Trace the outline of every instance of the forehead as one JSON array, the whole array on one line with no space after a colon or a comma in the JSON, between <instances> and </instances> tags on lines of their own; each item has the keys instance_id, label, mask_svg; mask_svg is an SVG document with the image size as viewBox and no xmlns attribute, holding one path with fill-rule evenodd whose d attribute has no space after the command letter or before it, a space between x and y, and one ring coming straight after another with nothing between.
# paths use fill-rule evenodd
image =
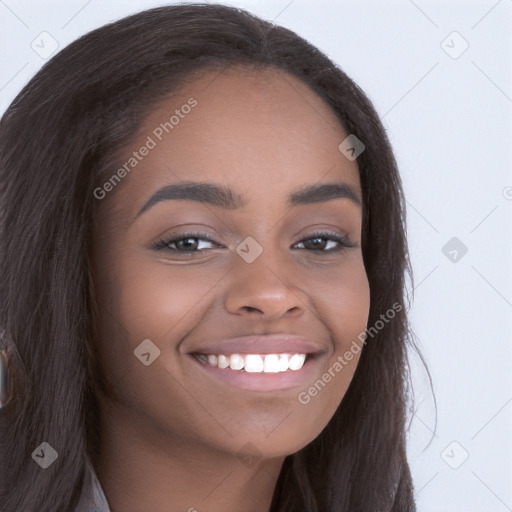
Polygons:
<instances>
[{"instance_id":1,"label":"forehead","mask_svg":"<svg viewBox=\"0 0 512 512\"><path fill-rule=\"evenodd\" d=\"M290 190L322 182L344 181L359 189L359 175L356 162L346 159L337 148L347 135L335 114L326 102L299 79L279 69L257 70L233 68L220 72L208 71L190 81L158 103L141 125L136 139L124 152L125 163L144 147L151 147L144 156L138 155L136 164L125 179L118 198L134 208L161 186L185 181L212 182L227 184L250 201L264 194L266 198L288 197Z\"/></svg>"}]
</instances>

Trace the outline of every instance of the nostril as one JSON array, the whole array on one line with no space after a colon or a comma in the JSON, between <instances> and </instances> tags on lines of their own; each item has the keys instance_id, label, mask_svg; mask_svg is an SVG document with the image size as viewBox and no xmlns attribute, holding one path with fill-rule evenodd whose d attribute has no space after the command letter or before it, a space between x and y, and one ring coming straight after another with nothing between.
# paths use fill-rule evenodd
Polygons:
<instances>
[{"instance_id":1,"label":"nostril","mask_svg":"<svg viewBox=\"0 0 512 512\"><path fill-rule=\"evenodd\" d=\"M257 308L249 306L244 306L244 310L245 309L249 312L256 311L260 311Z\"/></svg>"}]
</instances>

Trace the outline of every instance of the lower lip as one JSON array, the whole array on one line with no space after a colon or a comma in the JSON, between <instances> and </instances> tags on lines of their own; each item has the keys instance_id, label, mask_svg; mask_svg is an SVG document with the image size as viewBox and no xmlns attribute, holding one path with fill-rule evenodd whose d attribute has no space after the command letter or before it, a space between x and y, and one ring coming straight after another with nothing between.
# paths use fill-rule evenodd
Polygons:
<instances>
[{"instance_id":1,"label":"lower lip","mask_svg":"<svg viewBox=\"0 0 512 512\"><path fill-rule=\"evenodd\" d=\"M196 357L189 355L192 359L205 373L230 385L242 389L252 391L278 391L304 387L308 385L317 369L319 363L320 355L307 359L300 370L287 370L286 372L266 373L247 372L240 370L233 370L229 368L222 369L217 367L214 367L200 361Z\"/></svg>"}]
</instances>

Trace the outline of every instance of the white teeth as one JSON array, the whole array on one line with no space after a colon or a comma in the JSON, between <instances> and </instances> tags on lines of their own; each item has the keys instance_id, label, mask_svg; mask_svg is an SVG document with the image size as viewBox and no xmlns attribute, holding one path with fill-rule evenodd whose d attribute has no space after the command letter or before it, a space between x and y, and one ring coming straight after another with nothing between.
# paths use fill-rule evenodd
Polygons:
<instances>
[{"instance_id":1,"label":"white teeth","mask_svg":"<svg viewBox=\"0 0 512 512\"><path fill-rule=\"evenodd\" d=\"M218 361L218 367L222 369L229 367L230 363L229 359L224 355L220 355L217 357ZM209 364L211 364L209 360Z\"/></svg>"},{"instance_id":2,"label":"white teeth","mask_svg":"<svg viewBox=\"0 0 512 512\"><path fill-rule=\"evenodd\" d=\"M245 367L244 366L244 359L241 355L237 354L232 354L229 359L229 365L231 369L236 370L240 370Z\"/></svg>"},{"instance_id":3,"label":"white teeth","mask_svg":"<svg viewBox=\"0 0 512 512\"><path fill-rule=\"evenodd\" d=\"M247 372L251 372L258 373L263 371L264 367L263 358L259 355L249 354L245 356L244 370Z\"/></svg>"},{"instance_id":4,"label":"white teeth","mask_svg":"<svg viewBox=\"0 0 512 512\"><path fill-rule=\"evenodd\" d=\"M286 371L288 370L289 362L289 355L287 354L282 354L280 355L279 364L279 371L281 372Z\"/></svg>"},{"instance_id":5,"label":"white teeth","mask_svg":"<svg viewBox=\"0 0 512 512\"><path fill-rule=\"evenodd\" d=\"M289 362L289 368L292 370L297 370L301 369L304 363L305 359L305 354L294 354L291 358Z\"/></svg>"},{"instance_id":6,"label":"white teeth","mask_svg":"<svg viewBox=\"0 0 512 512\"><path fill-rule=\"evenodd\" d=\"M275 373L279 372L279 358L277 354L269 354L265 356L264 363L263 371L266 373Z\"/></svg>"},{"instance_id":7,"label":"white teeth","mask_svg":"<svg viewBox=\"0 0 512 512\"><path fill-rule=\"evenodd\" d=\"M284 372L290 370L296 371L302 368L306 358L306 354L232 354L228 356L222 354L216 355L210 354L206 356L198 353L196 357L206 364L223 369L228 368L235 370L244 370L251 373L273 373Z\"/></svg>"}]
</instances>

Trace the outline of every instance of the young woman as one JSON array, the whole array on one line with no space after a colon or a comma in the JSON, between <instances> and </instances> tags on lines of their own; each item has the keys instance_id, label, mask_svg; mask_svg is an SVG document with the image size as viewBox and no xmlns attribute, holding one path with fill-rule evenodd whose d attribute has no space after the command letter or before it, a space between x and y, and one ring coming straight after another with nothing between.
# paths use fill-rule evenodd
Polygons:
<instances>
[{"instance_id":1,"label":"young woman","mask_svg":"<svg viewBox=\"0 0 512 512\"><path fill-rule=\"evenodd\" d=\"M273 25L239 9L219 5L191 4L150 9L90 32L53 57L17 96L2 118L0 129L1 167L0 363L1 511L232 512L414 511L413 487L405 450L405 423L408 397L407 344L415 345L407 322L404 284L406 271L412 278L406 242L403 189L390 144L372 104L356 84L319 50L286 28Z\"/></svg>"}]
</instances>

